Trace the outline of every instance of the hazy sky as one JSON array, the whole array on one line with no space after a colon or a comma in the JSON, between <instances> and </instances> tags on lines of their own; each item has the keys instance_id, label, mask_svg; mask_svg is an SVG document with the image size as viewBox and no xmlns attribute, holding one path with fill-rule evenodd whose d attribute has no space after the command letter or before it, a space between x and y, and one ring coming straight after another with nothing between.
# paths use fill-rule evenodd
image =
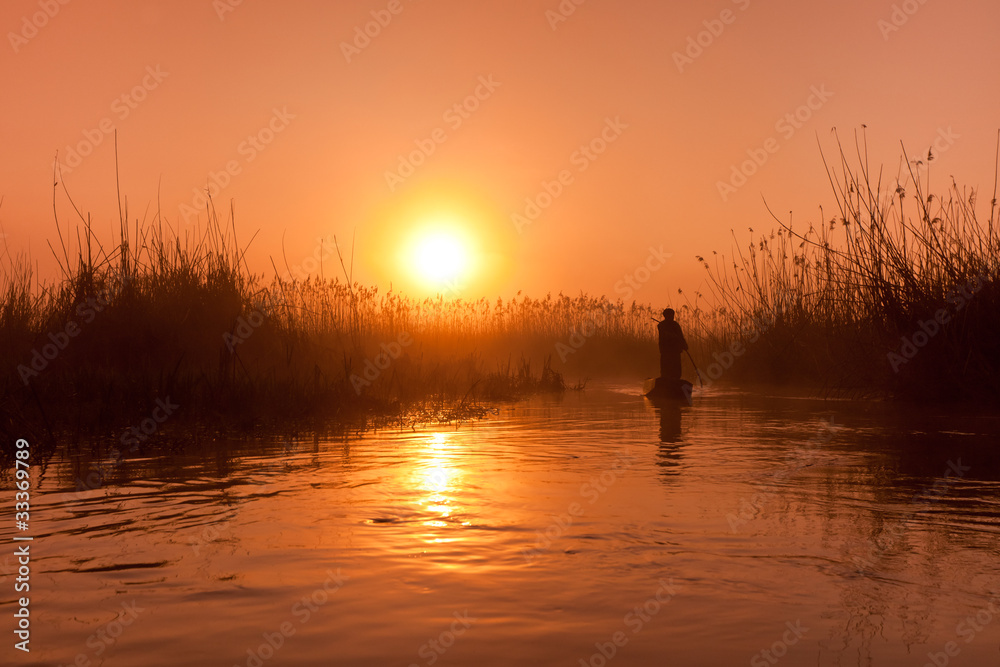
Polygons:
<instances>
[{"instance_id":1,"label":"hazy sky","mask_svg":"<svg viewBox=\"0 0 1000 667\"><path fill-rule=\"evenodd\" d=\"M307 272L319 238L356 239L355 278L416 293L410 257L430 229L449 229L469 246L471 273L454 286L463 296L586 292L676 304L676 288L695 289L705 276L693 255L730 250L732 227L743 242L748 230L772 227L761 201L805 224L834 209L816 138L832 152L834 126L849 146L865 123L872 158L896 175L901 140L914 158L938 141L932 176L943 187L951 176L991 197L1000 100L995 78L1000 62L1000 5L984 0L794 2L790 0L719 0L696 2L580 0L381 0L340 2L239 0L5 0L1 7L2 152L0 223L12 252L27 251L47 276L55 269L45 240L55 238L52 209L52 167L57 150L67 187L80 209L91 213L105 239L118 227L112 131L117 128L121 184L132 220L160 212L180 233L192 233L205 218L201 194L209 186L221 210L235 203L237 230L245 243L258 229L248 256L253 269L271 272L270 262ZM743 184L732 171L754 155L760 163ZM62 222L73 222L73 210L60 189L57 201Z\"/></svg>"}]
</instances>

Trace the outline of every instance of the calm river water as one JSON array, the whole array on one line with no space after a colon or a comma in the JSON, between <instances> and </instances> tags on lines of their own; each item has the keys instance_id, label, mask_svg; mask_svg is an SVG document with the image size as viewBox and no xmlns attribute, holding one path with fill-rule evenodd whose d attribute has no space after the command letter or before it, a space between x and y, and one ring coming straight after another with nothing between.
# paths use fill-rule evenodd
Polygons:
<instances>
[{"instance_id":1,"label":"calm river water","mask_svg":"<svg viewBox=\"0 0 1000 667\"><path fill-rule=\"evenodd\" d=\"M704 390L692 408L659 408L638 396L638 387L604 385L560 398L542 397L500 409L498 416L473 424L370 433L343 441L290 440L272 445L230 443L114 466L111 484L92 490L75 490L94 463L63 453L42 474L32 470L31 654L13 650L15 547L7 537L0 553L3 664L144 666L457 665L995 665L1000 664L1000 423L995 415ZM13 535L13 486L8 477L0 494L4 535Z\"/></svg>"}]
</instances>

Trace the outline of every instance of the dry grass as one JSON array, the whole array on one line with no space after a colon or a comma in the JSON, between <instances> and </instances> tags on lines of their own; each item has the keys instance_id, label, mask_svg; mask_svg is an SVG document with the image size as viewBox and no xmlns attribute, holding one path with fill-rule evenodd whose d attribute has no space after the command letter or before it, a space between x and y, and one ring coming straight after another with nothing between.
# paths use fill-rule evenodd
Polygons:
<instances>
[{"instance_id":1,"label":"dry grass","mask_svg":"<svg viewBox=\"0 0 1000 667\"><path fill-rule=\"evenodd\" d=\"M214 214L206 230L180 238L158 217L151 223L126 224L127 214L123 209L117 243L108 248L99 243L85 217L77 229L75 253L69 253L57 220L60 243L53 248L64 275L54 284L36 283L28 261L9 258L0 278L0 340L5 350L6 372L0 385L0 426L8 443L20 436L54 443L57 436L75 438L101 433L125 438L129 428L152 415L159 399L169 399L180 407L156 429L159 435L181 423L219 431L277 428L359 428L419 414L462 418L483 412L485 402L513 399L535 391L564 391L563 376L552 367L553 343L573 304L567 299L515 300L509 302L416 300L337 280L265 279L247 269L231 212L224 224Z\"/></svg>"},{"instance_id":2,"label":"dry grass","mask_svg":"<svg viewBox=\"0 0 1000 667\"><path fill-rule=\"evenodd\" d=\"M778 230L755 238L730 261L717 256L713 265L699 257L711 277L714 297L725 306L702 316L700 329L716 350L735 340L746 340L746 331L761 331L760 339L751 344L730 377L768 381L805 381L841 388L884 390L898 396L945 400L958 397L995 398L1000 392L1000 346L995 333L1000 325L1000 241L998 237L996 187L985 222L977 216L977 192L951 184L943 195L930 194L933 154L913 161L903 152L901 175L886 185L884 174L869 169L866 145L856 137L853 159L838 145L838 158L828 169L839 214L802 231L778 220ZM932 323L936 316L947 322Z\"/></svg>"}]
</instances>

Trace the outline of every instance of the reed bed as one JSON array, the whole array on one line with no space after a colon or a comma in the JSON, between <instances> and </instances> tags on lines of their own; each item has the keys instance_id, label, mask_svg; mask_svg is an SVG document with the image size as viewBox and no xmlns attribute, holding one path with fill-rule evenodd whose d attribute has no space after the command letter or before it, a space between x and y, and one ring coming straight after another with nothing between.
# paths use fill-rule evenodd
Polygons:
<instances>
[{"instance_id":1,"label":"reed bed","mask_svg":"<svg viewBox=\"0 0 1000 667\"><path fill-rule=\"evenodd\" d=\"M711 352L706 362L717 361L735 340L745 349L726 374L730 379L821 384L831 388L932 400L975 399L994 400L1000 392L1000 343L996 335L1000 321L1000 294L997 281L1000 260L995 179L987 216L977 213L979 192L950 183L942 195L931 193L933 153L912 161L903 149L900 171L895 180L869 168L867 146L856 135L854 156L849 157L838 140L836 161L824 159L837 205L837 214L801 230L776 218L778 228L762 236L750 229L750 242L727 260L716 254L711 262L699 256L709 274L713 299L721 306L693 320Z\"/></svg>"},{"instance_id":2,"label":"reed bed","mask_svg":"<svg viewBox=\"0 0 1000 667\"><path fill-rule=\"evenodd\" d=\"M124 442L153 443L166 433L195 424L212 431L356 429L383 423L402 423L419 414L459 420L485 412L491 403L541 391L565 391L564 375L583 387L588 377L642 378L657 374L656 328L660 308L584 295L517 296L507 300L415 299L343 279L268 277L249 271L231 210L222 222L213 210L206 228L178 234L158 214L151 222L129 221L126 201L114 243L105 247L93 232L91 220L81 216L70 244L57 218L58 243L52 246L63 273L56 283L38 283L27 260L6 256L0 271L0 338L6 366L0 385L0 430L7 444L22 436L44 440L109 432ZM917 398L996 397L1000 392L1000 296L996 285L1000 253L995 192L985 222L977 213L977 193L951 183L941 197L930 193L930 160L912 161L904 154L902 177L891 181L870 170L862 143L851 160L842 149L828 170L839 212L802 230L782 221L767 235L756 235L731 258L700 259L710 275L710 294L674 305L705 381L791 382Z\"/></svg>"},{"instance_id":3,"label":"reed bed","mask_svg":"<svg viewBox=\"0 0 1000 667\"><path fill-rule=\"evenodd\" d=\"M437 415L459 420L484 413L492 403L541 391L564 392L563 371L577 361L560 358L557 343L583 327L590 353L615 346L648 345L655 360L649 308L587 297L548 296L542 299L478 300L414 299L339 279L266 278L247 269L231 210L224 223L214 212L206 229L180 235L158 216L150 223L129 220L123 207L115 245L101 245L88 218L81 217L71 251L57 219L58 243L52 247L64 275L56 283L37 282L28 261L9 257L0 273L0 336L6 368L0 386L0 426L7 444L22 436L54 443L58 436L76 438L109 433L122 442L154 443L170 432L195 426L210 431L361 429L372 425L407 422L414 415Z\"/></svg>"}]
</instances>

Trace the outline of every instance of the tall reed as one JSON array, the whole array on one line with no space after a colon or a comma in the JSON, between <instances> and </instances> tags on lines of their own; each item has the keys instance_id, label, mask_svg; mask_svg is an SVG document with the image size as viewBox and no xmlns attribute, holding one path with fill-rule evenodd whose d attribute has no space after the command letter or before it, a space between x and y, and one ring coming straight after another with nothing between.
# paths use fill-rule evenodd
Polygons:
<instances>
[{"instance_id":1,"label":"tall reed","mask_svg":"<svg viewBox=\"0 0 1000 667\"><path fill-rule=\"evenodd\" d=\"M866 143L856 135L854 155L849 158L838 139L836 160L824 161L837 204L837 214L802 229L777 219L777 230L755 236L729 260L716 255L712 263L699 256L709 274L712 292L720 306L704 332L717 349L745 337L747 331L760 333L759 341L749 346L734 377L775 381L808 380L842 388L886 390L896 395L933 399L1000 395L1000 346L995 335L1000 319L997 282L1000 259L995 181L986 221L977 212L978 192L950 182L943 195L931 194L933 152L916 161L903 152L900 173L892 180L870 168Z\"/></svg>"}]
</instances>

